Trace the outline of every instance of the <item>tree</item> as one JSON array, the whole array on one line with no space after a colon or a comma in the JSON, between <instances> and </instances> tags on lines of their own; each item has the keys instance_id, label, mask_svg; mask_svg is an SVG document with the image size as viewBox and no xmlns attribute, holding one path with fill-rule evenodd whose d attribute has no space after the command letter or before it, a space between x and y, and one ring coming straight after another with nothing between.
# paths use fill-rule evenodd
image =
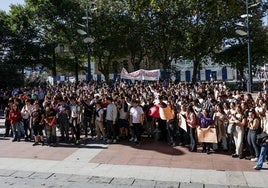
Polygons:
<instances>
[{"instance_id":1,"label":"tree","mask_svg":"<svg viewBox=\"0 0 268 188\"><path fill-rule=\"evenodd\" d=\"M28 4L35 10L36 15L36 19L39 24L40 32L40 36L44 45L47 46L48 51L50 54L51 63L46 65L51 68L55 79L56 75L56 66L59 62L59 67L61 67L61 70L66 70L67 67L75 68L76 81L78 81L78 75L79 67L83 67L85 56L83 50L82 40L77 33L78 25L82 20L83 11L80 5L80 1L68 0L59 1L47 0L27 0ZM64 44L69 50L68 52L64 51L64 55L60 54L58 57L59 60L57 63L56 60L55 48L60 44ZM72 66L66 66L66 62L68 62Z\"/></svg>"},{"instance_id":2,"label":"tree","mask_svg":"<svg viewBox=\"0 0 268 188\"><path fill-rule=\"evenodd\" d=\"M237 29L241 29L247 32L246 24L245 20L239 16L246 12L246 8L244 3L240 2L238 5L244 9L238 9L237 16L230 22L230 26L226 31L226 37L224 40L223 48L220 52L215 54L215 60L220 63L225 63L230 65L238 70L240 76L244 78L244 69L248 67L248 47L247 45L248 41L247 36L240 36L234 32ZM250 35L251 41L250 39L251 53L251 62L254 68L258 65L261 66L267 62L268 58L268 45L267 30L263 27L262 22L262 18L267 10L268 3L263 3L257 7L253 7L249 10L252 15L250 19ZM236 26L237 22L245 26L243 28Z\"/></svg>"},{"instance_id":3,"label":"tree","mask_svg":"<svg viewBox=\"0 0 268 188\"><path fill-rule=\"evenodd\" d=\"M101 1L97 1L97 5L98 9L92 17L92 21L90 26L92 35L95 39L95 41L92 45L92 53L96 60L98 67L99 71L104 75L106 81L109 80L109 74L112 67L112 63L125 55L125 24L121 24L126 22L124 21L125 17L124 6L125 6L124 2L120 1L103 1L99 0Z\"/></svg>"}]
</instances>

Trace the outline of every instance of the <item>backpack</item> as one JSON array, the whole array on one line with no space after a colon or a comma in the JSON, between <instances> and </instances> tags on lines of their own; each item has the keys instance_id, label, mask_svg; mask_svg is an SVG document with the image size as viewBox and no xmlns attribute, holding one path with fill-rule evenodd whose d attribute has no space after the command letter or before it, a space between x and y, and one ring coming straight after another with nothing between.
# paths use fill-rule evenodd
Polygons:
<instances>
[{"instance_id":1,"label":"backpack","mask_svg":"<svg viewBox=\"0 0 268 188\"><path fill-rule=\"evenodd\" d=\"M99 111L104 108L100 108L97 110L95 110L95 116L98 117L99 117Z\"/></svg>"}]
</instances>

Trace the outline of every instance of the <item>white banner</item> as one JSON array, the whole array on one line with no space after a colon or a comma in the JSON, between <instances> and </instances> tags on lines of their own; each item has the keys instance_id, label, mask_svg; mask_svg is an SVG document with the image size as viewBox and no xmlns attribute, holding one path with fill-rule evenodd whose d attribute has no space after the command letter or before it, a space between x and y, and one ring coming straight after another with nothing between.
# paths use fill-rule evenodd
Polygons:
<instances>
[{"instance_id":1,"label":"white banner","mask_svg":"<svg viewBox=\"0 0 268 188\"><path fill-rule=\"evenodd\" d=\"M159 69L153 70L147 70L141 69L134 72L128 73L126 69L124 67L121 72L121 78L123 79L140 80L141 80L158 81L160 77L160 71Z\"/></svg>"}]
</instances>

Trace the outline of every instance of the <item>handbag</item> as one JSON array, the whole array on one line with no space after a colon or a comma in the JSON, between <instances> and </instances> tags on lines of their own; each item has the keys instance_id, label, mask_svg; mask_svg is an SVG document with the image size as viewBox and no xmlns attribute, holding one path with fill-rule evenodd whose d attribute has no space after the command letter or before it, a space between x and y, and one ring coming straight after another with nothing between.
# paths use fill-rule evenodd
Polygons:
<instances>
[{"instance_id":1,"label":"handbag","mask_svg":"<svg viewBox=\"0 0 268 188\"><path fill-rule=\"evenodd\" d=\"M268 134L264 132L263 132L259 134L258 133L256 137L257 137L256 141L258 145L260 145L264 142L266 142L264 141L268 138Z\"/></svg>"}]
</instances>

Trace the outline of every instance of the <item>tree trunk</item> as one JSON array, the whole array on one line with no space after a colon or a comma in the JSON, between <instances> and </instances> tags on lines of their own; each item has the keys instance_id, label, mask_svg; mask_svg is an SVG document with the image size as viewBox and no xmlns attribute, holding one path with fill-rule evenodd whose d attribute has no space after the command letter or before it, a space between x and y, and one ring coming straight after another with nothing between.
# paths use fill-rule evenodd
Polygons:
<instances>
[{"instance_id":1,"label":"tree trunk","mask_svg":"<svg viewBox=\"0 0 268 188\"><path fill-rule=\"evenodd\" d=\"M52 64L52 71L53 81L53 85L56 85L57 83L57 76L56 63L56 59L55 48L53 44L53 49Z\"/></svg>"},{"instance_id":2,"label":"tree trunk","mask_svg":"<svg viewBox=\"0 0 268 188\"><path fill-rule=\"evenodd\" d=\"M200 63L199 58L194 58L193 63L193 70L192 83L196 83L197 81L197 71L199 64Z\"/></svg>"},{"instance_id":3,"label":"tree trunk","mask_svg":"<svg viewBox=\"0 0 268 188\"><path fill-rule=\"evenodd\" d=\"M78 68L78 59L76 55L74 59L75 63L75 81L77 83L75 83L77 87L79 81Z\"/></svg>"}]
</instances>

